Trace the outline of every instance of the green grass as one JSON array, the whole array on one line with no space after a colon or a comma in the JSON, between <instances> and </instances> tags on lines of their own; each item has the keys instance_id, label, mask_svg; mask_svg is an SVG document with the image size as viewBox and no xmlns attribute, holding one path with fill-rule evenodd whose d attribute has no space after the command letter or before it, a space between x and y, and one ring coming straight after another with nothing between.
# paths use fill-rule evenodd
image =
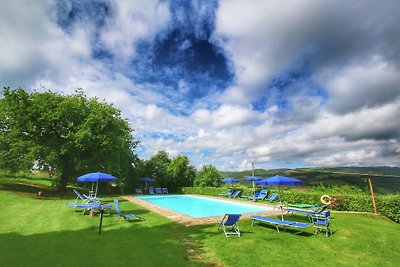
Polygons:
<instances>
[{"instance_id":1,"label":"green grass","mask_svg":"<svg viewBox=\"0 0 400 267\"><path fill-rule=\"evenodd\" d=\"M240 220L239 225L243 235L239 238L227 238L213 225L198 226L186 228L169 220L126 201L121 201L121 209L145 217L146 221L129 222L121 221L117 223L113 222L113 216L104 216L102 235L98 235L99 217L93 217L76 212L70 207L65 207L65 202L73 198L60 198L53 196L49 198L39 198L30 192L8 191L2 189L0 193L0 249L1 253L0 266L80 266L89 264L93 266L250 266L316 266L398 266L400 245L400 225L382 217L356 214L333 214L332 221L334 233L329 239L322 234L314 236L312 228L301 231L287 229L277 233L273 227L267 225L251 226L250 220ZM303 216L293 216L291 220L304 220ZM105 199L111 201L112 197Z\"/></svg>"}]
</instances>

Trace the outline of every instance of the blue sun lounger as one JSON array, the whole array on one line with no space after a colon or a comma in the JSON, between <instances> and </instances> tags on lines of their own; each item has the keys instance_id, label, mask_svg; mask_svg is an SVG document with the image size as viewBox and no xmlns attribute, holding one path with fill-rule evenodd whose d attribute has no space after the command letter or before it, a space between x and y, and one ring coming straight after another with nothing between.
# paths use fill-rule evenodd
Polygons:
<instances>
[{"instance_id":1,"label":"blue sun lounger","mask_svg":"<svg viewBox=\"0 0 400 267\"><path fill-rule=\"evenodd\" d=\"M249 197L247 198L254 201L261 200L265 200L267 196L268 192L268 190L266 189L262 189L264 190L261 190L257 197Z\"/></svg>"},{"instance_id":2,"label":"blue sun lounger","mask_svg":"<svg viewBox=\"0 0 400 267\"><path fill-rule=\"evenodd\" d=\"M83 209L83 213L84 215L87 211L88 212L95 210L99 210L102 208L108 211L112 208L112 205L108 204L94 203L83 203L79 204L67 202L65 206L74 207L76 211L76 209Z\"/></svg>"},{"instance_id":3,"label":"blue sun lounger","mask_svg":"<svg viewBox=\"0 0 400 267\"><path fill-rule=\"evenodd\" d=\"M124 220L128 221L132 218L136 218L144 221L145 219L142 217L138 215L129 213L124 213L120 210L119 203L118 199L114 199L114 208L119 217L120 218L124 218Z\"/></svg>"},{"instance_id":4,"label":"blue sun lounger","mask_svg":"<svg viewBox=\"0 0 400 267\"><path fill-rule=\"evenodd\" d=\"M311 224L297 222L291 221L282 220L271 218L266 217L262 216L252 216L250 217L253 221L252 222L252 227L254 224L254 222L258 222L268 223L273 225L276 227L278 234L279 232L279 226L282 227L291 227L298 228L302 229L311 226Z\"/></svg>"},{"instance_id":5,"label":"blue sun lounger","mask_svg":"<svg viewBox=\"0 0 400 267\"><path fill-rule=\"evenodd\" d=\"M328 206L326 205L321 207L317 210L307 210L292 208L286 208L287 212L290 213L288 212L295 213L293 212L305 214L306 215L310 217L310 216L323 215L327 215L325 214L329 211L324 211L326 210Z\"/></svg>"},{"instance_id":6,"label":"blue sun lounger","mask_svg":"<svg viewBox=\"0 0 400 267\"><path fill-rule=\"evenodd\" d=\"M231 198L238 198L241 193L241 191L239 190L237 191L235 191L231 196Z\"/></svg>"},{"instance_id":7,"label":"blue sun lounger","mask_svg":"<svg viewBox=\"0 0 400 267\"><path fill-rule=\"evenodd\" d=\"M219 196L230 197L232 195L233 191L231 189L227 189L229 190L224 194L219 194Z\"/></svg>"}]
</instances>

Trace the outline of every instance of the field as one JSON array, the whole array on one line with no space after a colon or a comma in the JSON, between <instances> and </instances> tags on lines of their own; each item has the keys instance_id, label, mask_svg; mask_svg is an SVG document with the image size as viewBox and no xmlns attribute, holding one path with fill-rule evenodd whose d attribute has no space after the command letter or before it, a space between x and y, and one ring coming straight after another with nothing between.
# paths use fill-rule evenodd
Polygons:
<instances>
[{"instance_id":1,"label":"field","mask_svg":"<svg viewBox=\"0 0 400 267\"><path fill-rule=\"evenodd\" d=\"M9 181L0 184L0 207L2 211L0 227L0 266L79 266L88 264L96 266L251 266L255 264L261 266L317 266L322 264L326 266L398 266L400 245L400 226L384 217L365 214L334 213L332 217L333 235L327 238L323 234L313 235L313 228L301 231L287 229L278 234L274 228L267 225L251 226L250 220L240 220L239 224L242 234L240 238L227 238L217 229L217 225L206 225L186 228L164 217L160 216L126 201L121 201L121 210L141 215L147 220L133 222L117 221L113 213L104 216L102 234L98 235L99 218L76 212L70 207L65 206L65 202L73 200L73 196L58 196L53 194L44 187L33 187L22 183L14 184ZM292 216L290 220L307 221L304 216ZM36 195L37 188L43 190L45 195L40 197ZM105 200L109 202L120 196L108 196Z\"/></svg>"},{"instance_id":2,"label":"field","mask_svg":"<svg viewBox=\"0 0 400 267\"><path fill-rule=\"evenodd\" d=\"M255 169L255 176L264 177L268 177L276 175L284 175L302 180L305 186L314 186L320 184L327 186L332 185L346 185L355 186L365 191L369 191L368 185L364 180L364 178L368 177L372 179L374 188L377 193L385 194L400 193L400 168L394 167L342 167L340 168L311 168L289 169L266 170L260 169ZM244 171L242 172L224 172L225 176L233 177L239 179L240 181L244 178L251 175L251 171Z\"/></svg>"}]
</instances>

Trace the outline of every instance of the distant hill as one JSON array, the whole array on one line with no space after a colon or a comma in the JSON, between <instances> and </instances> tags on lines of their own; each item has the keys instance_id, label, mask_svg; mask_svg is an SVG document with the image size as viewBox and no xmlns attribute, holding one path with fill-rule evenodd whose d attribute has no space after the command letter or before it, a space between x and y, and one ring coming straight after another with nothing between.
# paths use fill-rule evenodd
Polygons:
<instances>
[{"instance_id":1,"label":"distant hill","mask_svg":"<svg viewBox=\"0 0 400 267\"><path fill-rule=\"evenodd\" d=\"M320 184L327 185L351 185L356 186L362 189L368 189L368 184L362 179L367 177L371 178L373 183L374 188L377 193L385 194L396 193L400 192L400 167L395 167L380 166L376 167L358 167L314 168L281 169L268 170L260 169L254 169L255 175L264 178L276 175L280 175L287 176L299 179L303 181L304 185L311 186ZM227 177L233 177L242 181L243 178L251 176L252 172L250 169L245 171L237 172L223 172L223 175Z\"/></svg>"}]
</instances>

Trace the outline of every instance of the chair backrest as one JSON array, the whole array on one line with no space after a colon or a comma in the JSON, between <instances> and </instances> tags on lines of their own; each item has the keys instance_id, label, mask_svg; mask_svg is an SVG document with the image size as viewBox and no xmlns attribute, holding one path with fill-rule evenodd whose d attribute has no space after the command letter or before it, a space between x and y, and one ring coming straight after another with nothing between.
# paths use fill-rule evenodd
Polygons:
<instances>
[{"instance_id":1,"label":"chair backrest","mask_svg":"<svg viewBox=\"0 0 400 267\"><path fill-rule=\"evenodd\" d=\"M267 195L269 190L268 189L264 189L260 191L260 194L264 194Z\"/></svg>"},{"instance_id":2,"label":"chair backrest","mask_svg":"<svg viewBox=\"0 0 400 267\"><path fill-rule=\"evenodd\" d=\"M238 222L239 218L243 215L239 214L227 214L227 218L225 222L224 221L224 225L229 226L235 225Z\"/></svg>"},{"instance_id":3,"label":"chair backrest","mask_svg":"<svg viewBox=\"0 0 400 267\"><path fill-rule=\"evenodd\" d=\"M274 193L273 192L267 200L270 202L274 200L277 196L278 195Z\"/></svg>"},{"instance_id":4,"label":"chair backrest","mask_svg":"<svg viewBox=\"0 0 400 267\"><path fill-rule=\"evenodd\" d=\"M135 189L135 193L138 194L142 194L142 190L140 189Z\"/></svg>"},{"instance_id":5,"label":"chair backrest","mask_svg":"<svg viewBox=\"0 0 400 267\"><path fill-rule=\"evenodd\" d=\"M329 205L325 205L323 206L315 211L315 212L319 214L326 210L328 206Z\"/></svg>"},{"instance_id":6,"label":"chair backrest","mask_svg":"<svg viewBox=\"0 0 400 267\"><path fill-rule=\"evenodd\" d=\"M230 196L233 198L234 198L238 197L241 192L242 191L236 191Z\"/></svg>"},{"instance_id":7,"label":"chair backrest","mask_svg":"<svg viewBox=\"0 0 400 267\"><path fill-rule=\"evenodd\" d=\"M117 213L122 216L123 216L122 212L120 211L118 199L114 199L114 208Z\"/></svg>"},{"instance_id":8,"label":"chair backrest","mask_svg":"<svg viewBox=\"0 0 400 267\"><path fill-rule=\"evenodd\" d=\"M79 192L75 189L73 189L73 191L81 200L86 201L89 199L85 197Z\"/></svg>"}]
</instances>

